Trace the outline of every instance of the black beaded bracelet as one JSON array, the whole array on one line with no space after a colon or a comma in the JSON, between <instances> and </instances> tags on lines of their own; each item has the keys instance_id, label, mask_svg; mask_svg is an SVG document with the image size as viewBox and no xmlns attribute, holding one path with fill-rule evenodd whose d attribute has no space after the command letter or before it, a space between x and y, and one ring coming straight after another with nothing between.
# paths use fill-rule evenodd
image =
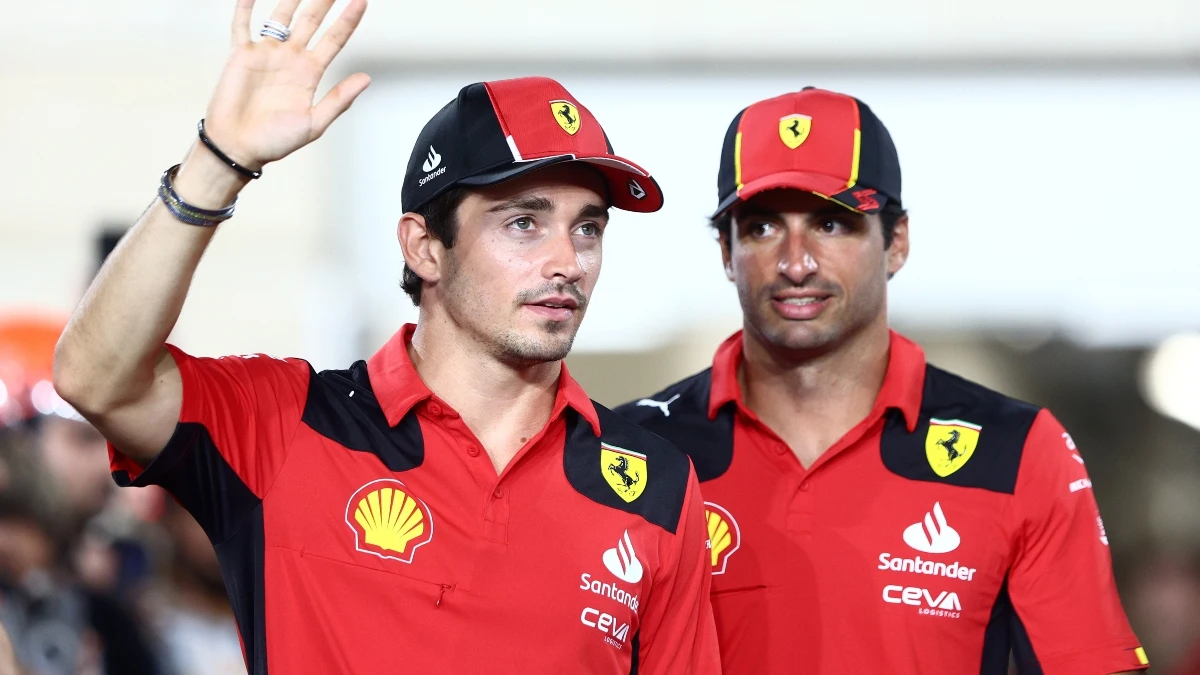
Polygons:
<instances>
[{"instance_id":1,"label":"black beaded bracelet","mask_svg":"<svg viewBox=\"0 0 1200 675\"><path fill-rule=\"evenodd\" d=\"M262 174L261 170L255 171L240 165L220 150L207 135L205 129L205 120L201 119L198 125L198 131L199 137L203 144L219 159L240 174L251 179L256 179L260 178Z\"/></svg>"},{"instance_id":2,"label":"black beaded bracelet","mask_svg":"<svg viewBox=\"0 0 1200 675\"><path fill-rule=\"evenodd\" d=\"M224 208L213 210L200 208L189 204L180 198L173 188L173 180L181 165L177 164L165 171L162 175L158 192L159 198L175 218L187 224L208 227L213 227L224 221L229 219L234 215L237 199Z\"/></svg>"}]
</instances>

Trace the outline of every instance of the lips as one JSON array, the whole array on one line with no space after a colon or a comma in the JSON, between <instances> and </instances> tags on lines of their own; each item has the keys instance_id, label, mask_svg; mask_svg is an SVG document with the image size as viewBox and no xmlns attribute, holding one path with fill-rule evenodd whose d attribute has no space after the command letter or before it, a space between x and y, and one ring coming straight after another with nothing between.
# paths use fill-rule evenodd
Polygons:
<instances>
[{"instance_id":1,"label":"lips","mask_svg":"<svg viewBox=\"0 0 1200 675\"><path fill-rule=\"evenodd\" d=\"M581 304L577 299L569 295L553 295L540 298L531 302L525 303L525 307L542 318L553 321L569 321Z\"/></svg>"},{"instance_id":2,"label":"lips","mask_svg":"<svg viewBox=\"0 0 1200 675\"><path fill-rule=\"evenodd\" d=\"M818 296L811 296L807 297L773 298L777 301L784 304L796 306L803 306L820 302L829 296L816 297Z\"/></svg>"},{"instance_id":3,"label":"lips","mask_svg":"<svg viewBox=\"0 0 1200 675\"><path fill-rule=\"evenodd\" d=\"M811 320L817 318L828 305L832 297L830 293L814 289L785 289L771 295L771 303L776 312L786 319L793 320Z\"/></svg>"},{"instance_id":4,"label":"lips","mask_svg":"<svg viewBox=\"0 0 1200 675\"><path fill-rule=\"evenodd\" d=\"M526 303L527 305L545 307L553 309L566 309L573 310L578 308L579 304L576 299L568 295L556 295L539 299L532 302Z\"/></svg>"}]
</instances>

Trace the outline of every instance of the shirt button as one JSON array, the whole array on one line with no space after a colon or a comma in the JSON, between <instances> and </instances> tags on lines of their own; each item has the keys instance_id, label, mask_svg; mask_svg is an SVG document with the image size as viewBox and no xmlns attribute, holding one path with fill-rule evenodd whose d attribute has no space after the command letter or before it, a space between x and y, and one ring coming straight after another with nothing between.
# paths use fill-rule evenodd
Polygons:
<instances>
[{"instance_id":1,"label":"shirt button","mask_svg":"<svg viewBox=\"0 0 1200 675\"><path fill-rule=\"evenodd\" d=\"M800 486L800 490L805 492L809 491L810 487L809 481L806 480L801 482Z\"/></svg>"},{"instance_id":2,"label":"shirt button","mask_svg":"<svg viewBox=\"0 0 1200 675\"><path fill-rule=\"evenodd\" d=\"M436 416L440 416L442 413L442 408L438 403L434 402L429 405L429 412Z\"/></svg>"},{"instance_id":3,"label":"shirt button","mask_svg":"<svg viewBox=\"0 0 1200 675\"><path fill-rule=\"evenodd\" d=\"M789 452L789 449L787 445L783 443L779 443L776 449L778 454L785 454Z\"/></svg>"},{"instance_id":4,"label":"shirt button","mask_svg":"<svg viewBox=\"0 0 1200 675\"><path fill-rule=\"evenodd\" d=\"M500 500L503 496L503 491L502 487L498 486L494 490L493 497Z\"/></svg>"},{"instance_id":5,"label":"shirt button","mask_svg":"<svg viewBox=\"0 0 1200 675\"><path fill-rule=\"evenodd\" d=\"M472 444L467 447L467 452L470 456L475 457L479 456L480 450L478 446Z\"/></svg>"}]
</instances>

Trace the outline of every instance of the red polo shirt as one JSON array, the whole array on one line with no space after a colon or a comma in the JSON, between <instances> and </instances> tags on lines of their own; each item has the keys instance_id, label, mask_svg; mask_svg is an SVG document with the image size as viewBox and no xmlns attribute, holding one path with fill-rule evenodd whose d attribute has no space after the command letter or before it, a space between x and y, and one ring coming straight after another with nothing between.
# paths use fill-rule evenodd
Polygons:
<instances>
[{"instance_id":1,"label":"red polo shirt","mask_svg":"<svg viewBox=\"0 0 1200 675\"><path fill-rule=\"evenodd\" d=\"M163 485L195 516L214 542L252 673L604 673L716 673L719 667L710 605L707 533L698 484L685 455L660 439L591 402L563 367L551 419L499 474L459 415L424 385L408 357L409 325L367 362L317 375L305 361L258 355L206 359L171 349L183 379L183 404L177 432L159 457L144 470L114 450L110 461L120 485Z\"/></svg>"},{"instance_id":2,"label":"red polo shirt","mask_svg":"<svg viewBox=\"0 0 1200 675\"><path fill-rule=\"evenodd\" d=\"M1053 675L1103 675L1146 667L1146 657L1129 626L1115 589L1108 546L1085 466L1069 435L1048 411L1006 397L926 364L920 347L893 332L887 373L872 412L805 470L787 445L744 405L736 376L743 356L740 332L720 346L711 369L618 411L688 451L702 482L712 546L713 598L725 675L760 673L947 675L1007 672L1010 650L1026 672Z\"/></svg>"}]
</instances>

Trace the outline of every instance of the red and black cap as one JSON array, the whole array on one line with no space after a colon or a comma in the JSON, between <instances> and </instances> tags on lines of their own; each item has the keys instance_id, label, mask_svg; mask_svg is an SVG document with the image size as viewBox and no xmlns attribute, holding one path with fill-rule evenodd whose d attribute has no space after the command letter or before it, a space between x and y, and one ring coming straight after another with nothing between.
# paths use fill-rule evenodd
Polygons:
<instances>
[{"instance_id":1,"label":"red and black cap","mask_svg":"<svg viewBox=\"0 0 1200 675\"><path fill-rule=\"evenodd\" d=\"M866 104L851 96L807 86L804 90L753 103L736 116L728 129L724 143L718 179L719 204L713 218L720 216L739 201L771 189L790 188L814 193L860 213L876 213L889 201L901 204L901 175L897 151L887 130Z\"/></svg>"},{"instance_id":2,"label":"red and black cap","mask_svg":"<svg viewBox=\"0 0 1200 675\"><path fill-rule=\"evenodd\" d=\"M594 166L607 180L612 207L637 212L655 212L664 204L661 189L649 173L629 160L616 156L606 135L596 118L558 82L542 76L469 84L425 125L410 156L401 192L402 207L407 213L418 209L447 189L456 185L477 186L496 184L548 165L571 161L584 162Z\"/></svg>"}]
</instances>

